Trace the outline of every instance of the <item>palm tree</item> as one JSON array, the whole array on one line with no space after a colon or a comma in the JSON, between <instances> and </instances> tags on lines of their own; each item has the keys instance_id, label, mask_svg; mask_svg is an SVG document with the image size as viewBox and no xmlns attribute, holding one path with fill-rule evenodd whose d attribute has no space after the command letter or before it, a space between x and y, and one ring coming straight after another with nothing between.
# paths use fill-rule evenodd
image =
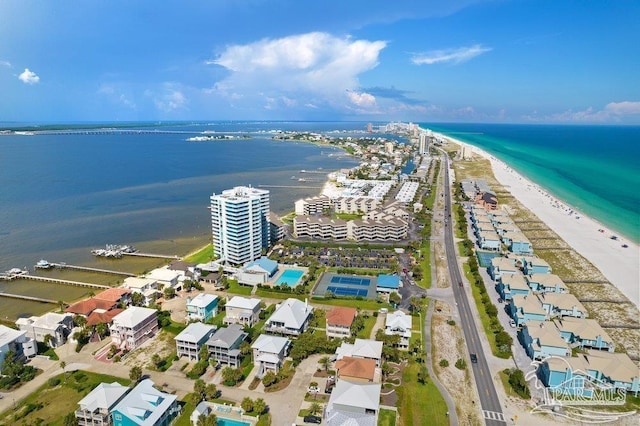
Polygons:
<instances>
[{"instance_id":1,"label":"palm tree","mask_svg":"<svg viewBox=\"0 0 640 426\"><path fill-rule=\"evenodd\" d=\"M310 405L309 410L310 414L313 415L321 411L322 407L321 406L318 402L314 402Z\"/></svg>"},{"instance_id":2,"label":"palm tree","mask_svg":"<svg viewBox=\"0 0 640 426\"><path fill-rule=\"evenodd\" d=\"M66 367L66 363L65 361L61 361L60 364L60 366L63 371L63 377L65 384L66 382L66 373L65 369Z\"/></svg>"},{"instance_id":3,"label":"palm tree","mask_svg":"<svg viewBox=\"0 0 640 426\"><path fill-rule=\"evenodd\" d=\"M331 363L331 361L329 357L327 356L323 356L319 361L320 365L324 368L325 372L327 372Z\"/></svg>"}]
</instances>

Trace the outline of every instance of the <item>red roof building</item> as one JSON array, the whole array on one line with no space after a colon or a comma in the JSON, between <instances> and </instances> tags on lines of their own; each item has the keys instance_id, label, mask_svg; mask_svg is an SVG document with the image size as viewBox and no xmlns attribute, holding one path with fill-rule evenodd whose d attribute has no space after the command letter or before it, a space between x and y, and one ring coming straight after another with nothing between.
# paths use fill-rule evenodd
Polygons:
<instances>
[{"instance_id":1,"label":"red roof building","mask_svg":"<svg viewBox=\"0 0 640 426\"><path fill-rule=\"evenodd\" d=\"M326 313L326 331L327 337L337 337L342 338L351 336L351 332L350 328L357 314L357 310L355 308L347 307L335 307Z\"/></svg>"}]
</instances>

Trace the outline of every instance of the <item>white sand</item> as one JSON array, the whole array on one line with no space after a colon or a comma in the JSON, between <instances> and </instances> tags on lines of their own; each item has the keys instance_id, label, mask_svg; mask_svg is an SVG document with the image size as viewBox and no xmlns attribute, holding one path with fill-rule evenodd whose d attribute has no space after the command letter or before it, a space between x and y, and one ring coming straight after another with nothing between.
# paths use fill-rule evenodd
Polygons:
<instances>
[{"instance_id":1,"label":"white sand","mask_svg":"<svg viewBox=\"0 0 640 426\"><path fill-rule=\"evenodd\" d=\"M606 227L549 194L544 190L512 169L505 163L479 148L441 134L442 137L464 146L481 156L490 160L495 177L515 198L533 213L575 250L597 267L605 277L637 306L640 306L640 246L620 236ZM618 240L610 239L612 235L618 235ZM629 246L623 249L623 243Z\"/></svg>"}]
</instances>

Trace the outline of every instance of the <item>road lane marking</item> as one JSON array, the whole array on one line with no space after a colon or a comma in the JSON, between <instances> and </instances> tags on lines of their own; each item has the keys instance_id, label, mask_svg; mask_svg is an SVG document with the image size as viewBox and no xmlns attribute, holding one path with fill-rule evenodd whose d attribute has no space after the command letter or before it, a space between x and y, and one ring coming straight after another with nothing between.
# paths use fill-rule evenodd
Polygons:
<instances>
[{"instance_id":1,"label":"road lane marking","mask_svg":"<svg viewBox=\"0 0 640 426\"><path fill-rule=\"evenodd\" d=\"M503 413L485 410L483 410L483 417L486 419L495 420L505 422L505 418Z\"/></svg>"}]
</instances>

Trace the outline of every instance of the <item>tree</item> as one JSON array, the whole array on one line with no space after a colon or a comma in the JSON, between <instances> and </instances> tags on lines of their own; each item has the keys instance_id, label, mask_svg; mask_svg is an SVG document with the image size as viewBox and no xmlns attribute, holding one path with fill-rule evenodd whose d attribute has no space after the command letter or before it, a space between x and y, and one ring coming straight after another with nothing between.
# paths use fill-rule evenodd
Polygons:
<instances>
[{"instance_id":1,"label":"tree","mask_svg":"<svg viewBox=\"0 0 640 426\"><path fill-rule=\"evenodd\" d=\"M239 349L242 355L246 355L250 354L252 350L251 345L247 342L245 341L240 344Z\"/></svg>"},{"instance_id":2,"label":"tree","mask_svg":"<svg viewBox=\"0 0 640 426\"><path fill-rule=\"evenodd\" d=\"M223 383L228 386L233 386L242 379L242 371L239 369L235 369L231 367L225 367L222 372Z\"/></svg>"},{"instance_id":3,"label":"tree","mask_svg":"<svg viewBox=\"0 0 640 426\"><path fill-rule=\"evenodd\" d=\"M320 364L326 372L327 372L331 363L331 361L330 357L326 356L323 356L319 361Z\"/></svg>"},{"instance_id":4,"label":"tree","mask_svg":"<svg viewBox=\"0 0 640 426\"><path fill-rule=\"evenodd\" d=\"M212 383L207 385L204 392L205 394L205 399L208 400L212 400L219 396L218 395L219 392L216 385Z\"/></svg>"},{"instance_id":5,"label":"tree","mask_svg":"<svg viewBox=\"0 0 640 426\"><path fill-rule=\"evenodd\" d=\"M427 367L423 364L421 364L417 375L417 379L419 383L423 384L423 385L427 383L428 376L428 372Z\"/></svg>"},{"instance_id":6,"label":"tree","mask_svg":"<svg viewBox=\"0 0 640 426\"><path fill-rule=\"evenodd\" d=\"M60 312L63 312L65 305L66 305L64 301L60 300L58 300L57 303L59 307Z\"/></svg>"},{"instance_id":7,"label":"tree","mask_svg":"<svg viewBox=\"0 0 640 426\"><path fill-rule=\"evenodd\" d=\"M262 382L265 387L269 387L277 382L277 376L274 372L270 370L264 374L263 379L262 377Z\"/></svg>"},{"instance_id":8,"label":"tree","mask_svg":"<svg viewBox=\"0 0 640 426\"><path fill-rule=\"evenodd\" d=\"M130 369L129 376L132 382L136 383L141 380L143 374L142 369L140 366L135 366Z\"/></svg>"},{"instance_id":9,"label":"tree","mask_svg":"<svg viewBox=\"0 0 640 426\"><path fill-rule=\"evenodd\" d=\"M395 305L396 306L402 301L402 297L396 292L392 292L389 296L389 301Z\"/></svg>"},{"instance_id":10,"label":"tree","mask_svg":"<svg viewBox=\"0 0 640 426\"><path fill-rule=\"evenodd\" d=\"M166 287L163 292L164 294L165 299L171 299L176 296L176 292L174 288L169 286L170 287Z\"/></svg>"},{"instance_id":11,"label":"tree","mask_svg":"<svg viewBox=\"0 0 640 426\"><path fill-rule=\"evenodd\" d=\"M63 419L63 426L77 426L78 422L78 421L75 415L75 412L69 412Z\"/></svg>"},{"instance_id":12,"label":"tree","mask_svg":"<svg viewBox=\"0 0 640 426\"><path fill-rule=\"evenodd\" d=\"M253 407L253 411L258 415L259 415L263 414L267 410L267 405L263 398L259 398L254 401Z\"/></svg>"},{"instance_id":13,"label":"tree","mask_svg":"<svg viewBox=\"0 0 640 426\"><path fill-rule=\"evenodd\" d=\"M66 384L66 372L65 367L66 369L66 363L65 361L61 361L60 364L61 369L63 370L63 375L64 381Z\"/></svg>"},{"instance_id":14,"label":"tree","mask_svg":"<svg viewBox=\"0 0 640 426\"><path fill-rule=\"evenodd\" d=\"M313 415L320 412L322 408L319 403L314 401L310 406L309 409L310 414Z\"/></svg>"},{"instance_id":15,"label":"tree","mask_svg":"<svg viewBox=\"0 0 640 426\"><path fill-rule=\"evenodd\" d=\"M106 337L109 333L109 328L107 324L105 323L100 323L96 325L95 329L99 336L102 338Z\"/></svg>"},{"instance_id":16,"label":"tree","mask_svg":"<svg viewBox=\"0 0 640 426\"><path fill-rule=\"evenodd\" d=\"M143 294L138 292L133 292L131 295L131 301L132 305L137 306L143 306L145 303L145 298Z\"/></svg>"},{"instance_id":17,"label":"tree","mask_svg":"<svg viewBox=\"0 0 640 426\"><path fill-rule=\"evenodd\" d=\"M194 389L193 387L194 393L198 394L198 400L200 401L204 398L205 394L206 386L205 382L201 379L197 379L194 383Z\"/></svg>"},{"instance_id":18,"label":"tree","mask_svg":"<svg viewBox=\"0 0 640 426\"><path fill-rule=\"evenodd\" d=\"M530 399L530 391L527 384L523 371L518 369L512 369L509 374L509 382L513 388L515 392L523 398L526 399Z\"/></svg>"},{"instance_id":19,"label":"tree","mask_svg":"<svg viewBox=\"0 0 640 426\"><path fill-rule=\"evenodd\" d=\"M218 422L217 421L217 416L212 413L208 415L202 414L199 415L197 421L196 426L217 426Z\"/></svg>"},{"instance_id":20,"label":"tree","mask_svg":"<svg viewBox=\"0 0 640 426\"><path fill-rule=\"evenodd\" d=\"M51 341L53 340L53 336L50 334L46 334L44 337L44 342L47 346L51 347Z\"/></svg>"},{"instance_id":21,"label":"tree","mask_svg":"<svg viewBox=\"0 0 640 426\"><path fill-rule=\"evenodd\" d=\"M73 318L73 323L77 326L83 328L85 327L87 323L87 319L84 316L80 315L75 315Z\"/></svg>"},{"instance_id":22,"label":"tree","mask_svg":"<svg viewBox=\"0 0 640 426\"><path fill-rule=\"evenodd\" d=\"M254 404L252 399L248 397L246 397L242 400L241 405L242 409L246 412L252 412L254 407Z\"/></svg>"},{"instance_id":23,"label":"tree","mask_svg":"<svg viewBox=\"0 0 640 426\"><path fill-rule=\"evenodd\" d=\"M391 366L386 362L384 362L381 367L381 369L383 380L384 380L388 377L391 372Z\"/></svg>"}]
</instances>

